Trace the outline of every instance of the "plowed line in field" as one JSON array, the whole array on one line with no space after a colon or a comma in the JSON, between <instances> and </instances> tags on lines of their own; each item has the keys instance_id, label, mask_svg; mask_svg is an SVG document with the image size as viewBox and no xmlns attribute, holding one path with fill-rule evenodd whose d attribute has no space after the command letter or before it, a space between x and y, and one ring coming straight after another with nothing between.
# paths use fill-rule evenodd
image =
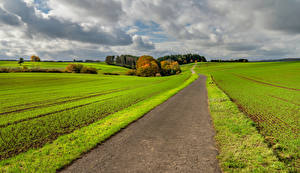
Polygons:
<instances>
[{"instance_id":1,"label":"plowed line in field","mask_svg":"<svg viewBox=\"0 0 300 173\"><path fill-rule=\"evenodd\" d=\"M64 132L57 133L53 133L49 136L46 138L38 140L32 143L23 143L25 144L21 146L23 147L19 147L4 151L0 151L0 160L5 159L26 151L31 148L36 148L41 147L45 144L49 142L51 142L61 135L62 135L73 132L75 130L88 125L103 118L108 115L118 111L121 111L119 110L115 111L114 112L101 114L100 116L95 119L90 120L82 124L78 124L75 129L72 129L66 128ZM132 103L124 108L122 109L124 109L145 99L146 98L139 98L141 99L137 99ZM115 97L110 97L112 98L109 98L93 102L93 103L108 100L113 98ZM155 95L161 92L161 91L153 93L152 94L151 96ZM80 107L88 105L89 104L87 104L80 106ZM0 134L1 136L1 132L0 130Z\"/></svg>"},{"instance_id":2,"label":"plowed line in field","mask_svg":"<svg viewBox=\"0 0 300 173\"><path fill-rule=\"evenodd\" d=\"M259 124L258 125L263 122L269 126L273 127L274 125L279 126L283 129L292 130L293 132L298 134L299 133L299 129L297 129L291 126L290 125L279 118L275 116L269 115L268 116L268 117L261 115L257 115L249 114L246 110L241 104L237 103L237 101L236 100L231 98L229 94L221 87L218 84L215 80L213 76L211 76L211 77L213 81L228 97L237 105L239 109L255 122Z\"/></svg>"},{"instance_id":3,"label":"plowed line in field","mask_svg":"<svg viewBox=\"0 0 300 173\"><path fill-rule=\"evenodd\" d=\"M11 108L23 106L27 106L39 104L47 103L59 100L68 99L69 99L68 101L79 98L85 97L87 96L84 96L80 95L82 96L76 95L78 96L69 96L56 98L47 100L39 101L38 101L22 104L12 106L4 107L5 108ZM91 95L95 94L106 93L104 92L92 92L90 93L85 93L85 95ZM105 91L107 92L108 91L115 91L122 90L122 88L119 89L109 90ZM124 87L123 89L125 89Z\"/></svg>"},{"instance_id":4,"label":"plowed line in field","mask_svg":"<svg viewBox=\"0 0 300 173\"><path fill-rule=\"evenodd\" d=\"M265 82L256 80L251 78L246 77L241 75L234 74L234 75L243 79L244 79L258 83L271 86L285 89L297 91L300 91L300 89L295 88L291 88L283 86L281 86Z\"/></svg>"},{"instance_id":5,"label":"plowed line in field","mask_svg":"<svg viewBox=\"0 0 300 173\"><path fill-rule=\"evenodd\" d=\"M300 106L300 104L296 103L286 99L275 96L271 95L268 95L274 98L278 99L285 102L290 103L295 105Z\"/></svg>"},{"instance_id":6,"label":"plowed line in field","mask_svg":"<svg viewBox=\"0 0 300 173\"><path fill-rule=\"evenodd\" d=\"M16 110L4 112L0 113L0 115L4 115L12 113L20 112L33 109L38 108L47 107L60 104L66 103L68 102L81 100L94 97L105 95L115 92L117 91L109 91L111 92L97 94L93 95L86 96L78 98L67 100L66 100L59 102L53 103L42 105L35 106L31 107L24 108Z\"/></svg>"},{"instance_id":7,"label":"plowed line in field","mask_svg":"<svg viewBox=\"0 0 300 173\"><path fill-rule=\"evenodd\" d=\"M70 110L78 108L89 105L95 103L107 100L114 98L115 97L109 97L111 98L107 98L105 99L99 100L84 104L79 105L64 109L60 110L47 113L38 115L33 117L28 118L15 121L14 122L1 125L0 124L0 128L4 128L11 125L17 124L23 122L28 121L42 117L43 117L54 114L59 113Z\"/></svg>"}]
</instances>

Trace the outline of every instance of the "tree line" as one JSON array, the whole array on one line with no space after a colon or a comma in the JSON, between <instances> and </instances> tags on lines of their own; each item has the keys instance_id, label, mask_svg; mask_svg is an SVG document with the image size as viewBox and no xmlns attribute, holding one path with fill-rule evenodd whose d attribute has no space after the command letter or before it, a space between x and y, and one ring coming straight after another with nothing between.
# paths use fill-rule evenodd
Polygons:
<instances>
[{"instance_id":1,"label":"tree line","mask_svg":"<svg viewBox=\"0 0 300 173\"><path fill-rule=\"evenodd\" d=\"M139 57L131 55L121 55L119 56L107 56L105 60L106 63L110 65L116 65L125 67L129 68L134 69L136 68L136 64Z\"/></svg>"},{"instance_id":2,"label":"tree line","mask_svg":"<svg viewBox=\"0 0 300 173\"><path fill-rule=\"evenodd\" d=\"M248 59L237 59L233 60L235 59L227 60L223 60L220 59L216 60L211 60L211 62L248 62Z\"/></svg>"},{"instance_id":3,"label":"tree line","mask_svg":"<svg viewBox=\"0 0 300 173\"><path fill-rule=\"evenodd\" d=\"M178 54L176 55L168 55L161 57L157 59L160 62L166 60L170 60L177 61L180 65L185 64L192 63L197 61L198 62L207 62L206 58L205 57L198 54Z\"/></svg>"},{"instance_id":4,"label":"tree line","mask_svg":"<svg viewBox=\"0 0 300 173\"><path fill-rule=\"evenodd\" d=\"M158 58L157 61L159 62L168 60L172 61L176 61L179 65L191 63L196 62L207 62L206 58L203 56L198 55L200 54L180 54L176 55L168 55ZM107 56L105 60L106 63L110 65L117 65L133 69L137 68L136 67L137 61L139 58L138 56L128 55L121 55L119 56Z\"/></svg>"}]
</instances>

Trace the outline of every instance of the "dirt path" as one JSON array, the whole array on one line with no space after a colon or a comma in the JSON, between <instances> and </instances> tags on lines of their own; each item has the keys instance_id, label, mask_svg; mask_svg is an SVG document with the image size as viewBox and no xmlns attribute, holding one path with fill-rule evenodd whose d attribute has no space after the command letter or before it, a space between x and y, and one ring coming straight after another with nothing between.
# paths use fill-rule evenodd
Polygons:
<instances>
[{"instance_id":1,"label":"dirt path","mask_svg":"<svg viewBox=\"0 0 300 173\"><path fill-rule=\"evenodd\" d=\"M201 76L196 81L165 102L125 129L94 149L77 160L71 165L61 172L101 172L105 173L112 172L151 172L155 173L164 172L202 172L206 173L213 172L221 172L216 157L218 152L215 146L214 138L214 131L208 109L207 94L205 83L207 77Z\"/></svg>"}]
</instances>

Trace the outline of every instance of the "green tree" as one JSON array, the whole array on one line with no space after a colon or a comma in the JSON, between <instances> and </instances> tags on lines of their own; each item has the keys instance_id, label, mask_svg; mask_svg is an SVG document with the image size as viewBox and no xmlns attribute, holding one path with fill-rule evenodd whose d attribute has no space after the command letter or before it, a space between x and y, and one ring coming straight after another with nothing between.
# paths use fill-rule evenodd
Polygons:
<instances>
[{"instance_id":1,"label":"green tree","mask_svg":"<svg viewBox=\"0 0 300 173\"><path fill-rule=\"evenodd\" d=\"M22 58L20 58L18 62L18 63L21 67L22 63L24 63L24 59Z\"/></svg>"}]
</instances>

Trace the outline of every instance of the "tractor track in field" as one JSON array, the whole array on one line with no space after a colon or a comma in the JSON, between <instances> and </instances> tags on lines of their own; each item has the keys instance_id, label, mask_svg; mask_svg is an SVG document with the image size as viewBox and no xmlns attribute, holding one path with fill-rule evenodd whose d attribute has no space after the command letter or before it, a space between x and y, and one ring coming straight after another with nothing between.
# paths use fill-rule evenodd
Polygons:
<instances>
[{"instance_id":1,"label":"tractor track in field","mask_svg":"<svg viewBox=\"0 0 300 173\"><path fill-rule=\"evenodd\" d=\"M119 90L113 90L115 91L106 92L108 93L103 93L103 92L98 94L90 95L77 98L66 100L58 102L47 104L35 106L19 109L5 112L0 113L0 115L6 115L8 114L20 112L33 109L39 108L52 106L62 104L69 102L77 101L89 98L101 96L106 95L117 91Z\"/></svg>"},{"instance_id":2,"label":"tractor track in field","mask_svg":"<svg viewBox=\"0 0 300 173\"><path fill-rule=\"evenodd\" d=\"M289 90L300 91L300 89L287 87L273 84L261 81L246 77L241 75L236 74L232 74L240 78L244 79L257 83L266 85L275 87Z\"/></svg>"},{"instance_id":3,"label":"tractor track in field","mask_svg":"<svg viewBox=\"0 0 300 173\"><path fill-rule=\"evenodd\" d=\"M0 128L4 128L11 125L17 124L23 122L28 121L39 118L54 114L59 113L66 111L67 111L78 108L89 105L95 103L107 100L114 98L115 97L110 97L108 98L107 98L91 102L83 104L82 104L75 106L60 110L46 113L44 114L40 114L36 116L27 118L26 119L22 119L9 123L0 125Z\"/></svg>"},{"instance_id":4,"label":"tractor track in field","mask_svg":"<svg viewBox=\"0 0 300 173\"><path fill-rule=\"evenodd\" d=\"M297 106L300 106L300 104L295 102L293 102L289 100L276 96L272 95L269 95L269 96L277 99L285 102L293 104Z\"/></svg>"},{"instance_id":5,"label":"tractor track in field","mask_svg":"<svg viewBox=\"0 0 300 173\"><path fill-rule=\"evenodd\" d=\"M118 111L115 111L113 112L101 114L98 118L94 119L93 119L82 124L79 124L72 129L68 128L65 128L66 131L58 133L57 132L53 133L42 140L40 139L32 143L25 143L20 147L15 148L5 151L0 151L0 160L8 158L23 152L25 152L32 148L37 148L41 147L45 144L51 142L59 137L59 136L70 133L77 129L81 128L90 124L101 119L110 114L117 112ZM128 107L139 102L143 100L142 98L135 100L134 102L127 106L125 107ZM93 103L111 99L115 97L110 97L112 98L109 98L98 101L93 102ZM1 132L0 130L0 135L1 139L5 142L5 141L2 136ZM77 106L80 107L85 106L89 104L86 104L84 105ZM154 95L158 94L160 92L155 92ZM62 110L65 111L67 110Z\"/></svg>"},{"instance_id":6,"label":"tractor track in field","mask_svg":"<svg viewBox=\"0 0 300 173\"><path fill-rule=\"evenodd\" d=\"M218 153L214 139L215 134L208 108L208 104L206 86L206 76L201 77L162 104L158 106L138 120L89 152L85 154L68 167L60 171L63 172L103 172L107 173L114 172L158 172L203 172L208 173L212 172L216 173L221 172L216 157Z\"/></svg>"},{"instance_id":7,"label":"tractor track in field","mask_svg":"<svg viewBox=\"0 0 300 173\"><path fill-rule=\"evenodd\" d=\"M110 92L104 92L106 93L100 92L98 92L99 94L90 95L77 98L66 100L65 100L58 102L35 106L23 108L21 109L14 110L3 112L0 113L0 117L1 115L5 115L13 113L21 112L38 108L40 108L52 106L62 104L69 102L77 101L89 98L96 97L109 94L117 91L118 92L120 91L133 89L132 87L127 87L118 89L110 90L108 91ZM163 82L166 80L162 80L157 82L151 83L151 85L158 84ZM134 89L138 88L141 88L145 86L143 85L141 85L137 87L134 87Z\"/></svg>"},{"instance_id":8,"label":"tractor track in field","mask_svg":"<svg viewBox=\"0 0 300 173\"><path fill-rule=\"evenodd\" d=\"M257 115L249 114L248 112L245 108L245 107L238 103L235 99L231 98L227 92L220 86L218 84L215 80L213 76L211 76L211 77L213 81L217 86L219 88L230 98L230 100L236 104L241 112L242 112L255 122L256 122L258 126L262 127L261 124L262 123L264 123L269 126L273 127L274 125L275 124L279 126L283 129L290 130L295 133L298 134L300 130L294 127L293 127L286 122L279 118L275 116L270 115L266 117L267 116L264 116L256 114Z\"/></svg>"}]
</instances>

